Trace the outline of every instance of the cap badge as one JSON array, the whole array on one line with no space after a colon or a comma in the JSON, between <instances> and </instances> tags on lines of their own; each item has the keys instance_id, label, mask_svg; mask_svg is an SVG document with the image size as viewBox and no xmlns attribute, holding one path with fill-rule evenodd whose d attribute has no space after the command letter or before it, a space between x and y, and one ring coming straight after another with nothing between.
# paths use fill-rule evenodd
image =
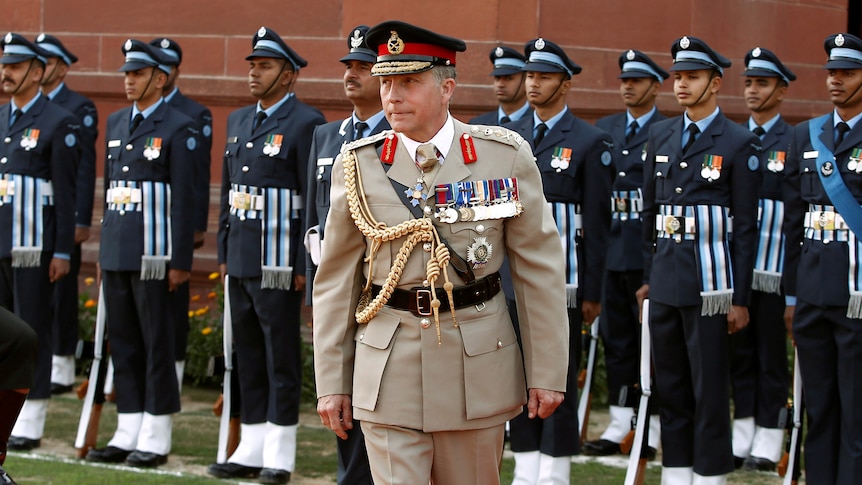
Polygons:
<instances>
[{"instance_id":1,"label":"cap badge","mask_svg":"<svg viewBox=\"0 0 862 485\"><path fill-rule=\"evenodd\" d=\"M835 37L834 42L837 47L840 47L844 45L845 41L843 34L839 34Z\"/></svg>"},{"instance_id":2,"label":"cap badge","mask_svg":"<svg viewBox=\"0 0 862 485\"><path fill-rule=\"evenodd\" d=\"M503 48L498 46L495 50L495 54L494 52L495 57L499 57L497 58L503 57L504 53Z\"/></svg>"},{"instance_id":3,"label":"cap badge","mask_svg":"<svg viewBox=\"0 0 862 485\"><path fill-rule=\"evenodd\" d=\"M626 55L626 59L630 61L634 60L636 56L635 52L633 50L629 50Z\"/></svg>"},{"instance_id":4,"label":"cap badge","mask_svg":"<svg viewBox=\"0 0 862 485\"><path fill-rule=\"evenodd\" d=\"M170 42L167 38L163 38L160 42L160 47L164 49L168 49L170 46Z\"/></svg>"},{"instance_id":5,"label":"cap badge","mask_svg":"<svg viewBox=\"0 0 862 485\"><path fill-rule=\"evenodd\" d=\"M258 31L257 34L259 38L261 38L265 37L267 31L265 26L261 26Z\"/></svg>"},{"instance_id":6,"label":"cap badge","mask_svg":"<svg viewBox=\"0 0 862 485\"><path fill-rule=\"evenodd\" d=\"M45 39L45 35L44 33L40 33L38 37L36 39L37 42L43 42Z\"/></svg>"},{"instance_id":7,"label":"cap badge","mask_svg":"<svg viewBox=\"0 0 862 485\"><path fill-rule=\"evenodd\" d=\"M124 45L124 50L128 51L129 50L132 48L132 40L128 38Z\"/></svg>"},{"instance_id":8,"label":"cap badge","mask_svg":"<svg viewBox=\"0 0 862 485\"><path fill-rule=\"evenodd\" d=\"M13 36L11 32L10 32L8 33L7 33L4 39L5 42L8 43L12 41L13 40Z\"/></svg>"},{"instance_id":9,"label":"cap badge","mask_svg":"<svg viewBox=\"0 0 862 485\"><path fill-rule=\"evenodd\" d=\"M539 38L535 41L534 45L537 50L542 50L545 46L546 45L544 40L542 39L544 38Z\"/></svg>"},{"instance_id":10,"label":"cap badge","mask_svg":"<svg viewBox=\"0 0 862 485\"><path fill-rule=\"evenodd\" d=\"M760 56L762 52L760 48L758 47L756 47L756 48L752 50L752 57L754 57L756 58Z\"/></svg>"},{"instance_id":11,"label":"cap badge","mask_svg":"<svg viewBox=\"0 0 862 485\"><path fill-rule=\"evenodd\" d=\"M691 44L689 39L686 35L680 39L680 40L679 44L682 49L687 49L690 45Z\"/></svg>"},{"instance_id":12,"label":"cap badge","mask_svg":"<svg viewBox=\"0 0 862 485\"><path fill-rule=\"evenodd\" d=\"M352 48L358 48L362 45L363 41L363 37L361 35L361 30L357 29L353 31L353 35L350 40L350 44Z\"/></svg>"},{"instance_id":13,"label":"cap badge","mask_svg":"<svg viewBox=\"0 0 862 485\"><path fill-rule=\"evenodd\" d=\"M399 37L397 31L391 31L391 35L387 43L388 53L397 55L402 53L404 49L404 42Z\"/></svg>"}]
</instances>

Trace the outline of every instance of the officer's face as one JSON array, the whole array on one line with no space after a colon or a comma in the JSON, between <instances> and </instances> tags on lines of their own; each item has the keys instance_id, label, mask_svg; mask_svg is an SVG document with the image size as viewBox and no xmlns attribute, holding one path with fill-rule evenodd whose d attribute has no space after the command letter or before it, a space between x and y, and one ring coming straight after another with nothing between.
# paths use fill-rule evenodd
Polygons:
<instances>
[{"instance_id":1,"label":"officer's face","mask_svg":"<svg viewBox=\"0 0 862 485\"><path fill-rule=\"evenodd\" d=\"M345 94L348 99L358 101L365 101L378 100L380 96L380 83L378 78L371 76L371 71L372 63L353 60L345 61L346 67L343 78Z\"/></svg>"},{"instance_id":2,"label":"officer's face","mask_svg":"<svg viewBox=\"0 0 862 485\"><path fill-rule=\"evenodd\" d=\"M287 64L288 60L272 58L260 57L250 59L249 74L249 86L252 96L256 97L264 101L270 101L275 98L281 99L285 93L285 87L289 85L293 77L294 73Z\"/></svg>"},{"instance_id":3,"label":"officer's face","mask_svg":"<svg viewBox=\"0 0 862 485\"><path fill-rule=\"evenodd\" d=\"M627 78L621 79L620 92L624 104L629 107L651 106L655 102L660 86L661 85L652 78L641 77L637 78Z\"/></svg>"},{"instance_id":4,"label":"officer's face","mask_svg":"<svg viewBox=\"0 0 862 485\"><path fill-rule=\"evenodd\" d=\"M0 79L2 79L2 89L5 94L10 94L23 93L29 91L34 85L38 88L40 80L44 72L41 62L28 60L22 62L11 64L3 64L0 73Z\"/></svg>"},{"instance_id":5,"label":"officer's face","mask_svg":"<svg viewBox=\"0 0 862 485\"><path fill-rule=\"evenodd\" d=\"M744 98L747 106L753 112L767 111L778 106L783 100L784 95L786 91L786 85L776 77L771 77L747 76L745 79Z\"/></svg>"},{"instance_id":6,"label":"officer's face","mask_svg":"<svg viewBox=\"0 0 862 485\"><path fill-rule=\"evenodd\" d=\"M829 90L830 100L834 105L844 109L849 109L862 107L862 69L829 69L827 76L827 89Z\"/></svg>"},{"instance_id":7,"label":"officer's face","mask_svg":"<svg viewBox=\"0 0 862 485\"><path fill-rule=\"evenodd\" d=\"M684 107L691 107L711 101L720 88L721 80L720 76L713 76L713 70L703 69L705 70L681 71L674 71L674 92L680 105Z\"/></svg>"},{"instance_id":8,"label":"officer's face","mask_svg":"<svg viewBox=\"0 0 862 485\"><path fill-rule=\"evenodd\" d=\"M555 102L562 101L572 81L566 78L565 74L561 72L549 72L527 71L526 76L525 87L528 101L535 106L542 106L553 105Z\"/></svg>"},{"instance_id":9,"label":"officer's face","mask_svg":"<svg viewBox=\"0 0 862 485\"><path fill-rule=\"evenodd\" d=\"M164 72L153 67L147 67L139 69L125 72L125 93L128 100L147 105L157 100L162 94L162 90L167 77Z\"/></svg>"},{"instance_id":10,"label":"officer's face","mask_svg":"<svg viewBox=\"0 0 862 485\"><path fill-rule=\"evenodd\" d=\"M525 76L523 73L512 74L512 75L494 76L494 92L498 103L512 103L519 100L523 102L526 96L524 85Z\"/></svg>"},{"instance_id":11,"label":"officer's face","mask_svg":"<svg viewBox=\"0 0 862 485\"><path fill-rule=\"evenodd\" d=\"M380 87L381 98L387 119L394 130L403 134L416 141L426 142L434 136L446 120L449 100L454 92L455 84L454 79L448 78L439 83L430 70L421 73L381 76Z\"/></svg>"},{"instance_id":12,"label":"officer's face","mask_svg":"<svg viewBox=\"0 0 862 485\"><path fill-rule=\"evenodd\" d=\"M47 58L47 63L45 71L46 72L41 82L42 85L50 85L59 80L65 77L68 69L67 65L57 57Z\"/></svg>"}]
</instances>

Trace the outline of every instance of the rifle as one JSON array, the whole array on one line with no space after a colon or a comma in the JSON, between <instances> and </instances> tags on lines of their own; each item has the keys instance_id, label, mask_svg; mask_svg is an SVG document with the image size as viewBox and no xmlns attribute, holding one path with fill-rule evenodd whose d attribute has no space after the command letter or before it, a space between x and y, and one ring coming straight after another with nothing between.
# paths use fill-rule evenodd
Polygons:
<instances>
[{"instance_id":1,"label":"rifle","mask_svg":"<svg viewBox=\"0 0 862 485\"><path fill-rule=\"evenodd\" d=\"M644 481L647 462L646 456L649 430L649 408L651 392L651 370L650 350L651 346L649 322L649 299L644 299L642 313L641 351L640 372L641 378L640 387L641 395L637 415L637 421L634 439L632 445L624 485L642 485Z\"/></svg>"},{"instance_id":2,"label":"rifle","mask_svg":"<svg viewBox=\"0 0 862 485\"><path fill-rule=\"evenodd\" d=\"M85 458L89 450L96 447L98 430L103 402L97 402L97 390L103 385L106 371L106 363L102 359L105 348L106 314L103 286L100 282L98 304L95 325L93 355L89 378L79 389L79 399L86 383L83 405L75 442L76 456L80 459Z\"/></svg>"},{"instance_id":3,"label":"rifle","mask_svg":"<svg viewBox=\"0 0 862 485\"><path fill-rule=\"evenodd\" d=\"M802 386L801 375L799 364L798 352L795 351L794 360L793 394L791 403L792 415L792 428L788 426L790 430L786 446L786 451L777 467L779 475L784 478L783 485L797 485L799 479L801 475L800 460L804 411L804 391Z\"/></svg>"},{"instance_id":4,"label":"rifle","mask_svg":"<svg viewBox=\"0 0 862 485\"><path fill-rule=\"evenodd\" d=\"M224 286L223 340L224 369L223 392L220 398L222 402L217 453L217 463L226 463L228 458L238 443L237 437L239 430L238 423L233 423L231 417L231 388L233 364L233 344L231 310L229 291L229 276L225 275ZM228 448L233 444L233 449Z\"/></svg>"},{"instance_id":5,"label":"rifle","mask_svg":"<svg viewBox=\"0 0 862 485\"><path fill-rule=\"evenodd\" d=\"M578 410L578 419L581 427L580 434L580 443L583 444L587 437L588 425L592 396L592 383L594 374L599 332L599 317L595 318L590 327L589 336L589 348L587 356L587 364L585 369L580 372L578 380L582 390L579 397ZM586 336L587 332L582 329L582 335Z\"/></svg>"}]
</instances>

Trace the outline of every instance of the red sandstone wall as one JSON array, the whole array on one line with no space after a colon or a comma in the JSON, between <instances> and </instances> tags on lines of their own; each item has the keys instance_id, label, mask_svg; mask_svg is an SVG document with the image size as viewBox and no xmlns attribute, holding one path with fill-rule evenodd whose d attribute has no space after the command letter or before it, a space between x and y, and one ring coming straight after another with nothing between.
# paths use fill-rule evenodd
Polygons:
<instances>
[{"instance_id":1,"label":"red sandstone wall","mask_svg":"<svg viewBox=\"0 0 862 485\"><path fill-rule=\"evenodd\" d=\"M665 0L441 0L414 3L377 0L258 0L254 2L223 0L153 0L143 3L108 0L43 0L39 2L0 0L0 33L11 30L34 36L43 31L55 34L81 59L67 79L69 86L95 99L100 112L102 133L107 114L127 104L122 95L122 77L116 70L122 62L120 47L127 37L146 39L164 35L176 39L184 49L180 89L211 108L214 116L213 183L219 182L226 116L234 108L253 102L244 83L251 37L262 23L278 31L295 50L309 61L296 89L299 98L322 109L330 120L341 118L350 111L341 87L342 65L336 61L345 52L345 37L356 24L373 25L385 19L397 18L467 40L469 50L459 57L459 88L453 101L453 111L463 119L494 107L490 89L488 52L498 41L516 47L540 35L563 46L575 62L583 66L583 73L575 78L568 105L589 120L619 110L617 57L622 50L636 48L647 52L665 66L670 65L669 46L681 34L701 37L735 64L725 75L720 104L732 117L743 118L746 110L740 98L742 90L741 67L745 51L758 45L774 50L800 78L790 89L784 112L790 120L799 120L830 109L825 102L822 40L829 34L847 28L847 0L725 0L720 2ZM212 238L198 256L197 268L208 271L214 267ZM658 104L667 113L679 112L668 81ZM96 244L88 244L87 259L95 259ZM214 232L215 211L211 211L210 233ZM103 139L98 147L101 159Z\"/></svg>"}]
</instances>

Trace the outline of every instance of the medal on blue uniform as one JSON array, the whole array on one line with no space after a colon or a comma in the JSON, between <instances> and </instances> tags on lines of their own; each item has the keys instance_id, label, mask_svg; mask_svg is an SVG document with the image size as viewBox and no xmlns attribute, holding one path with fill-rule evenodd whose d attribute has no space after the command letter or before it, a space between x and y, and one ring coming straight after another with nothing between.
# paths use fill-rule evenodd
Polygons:
<instances>
[{"instance_id":1,"label":"medal on blue uniform","mask_svg":"<svg viewBox=\"0 0 862 485\"><path fill-rule=\"evenodd\" d=\"M269 134L267 138L263 148L263 153L271 157L277 156L280 152L281 147L283 139L283 135L279 134Z\"/></svg>"},{"instance_id":2,"label":"medal on blue uniform","mask_svg":"<svg viewBox=\"0 0 862 485\"><path fill-rule=\"evenodd\" d=\"M851 152L849 159L848 166L848 170L858 173L862 172L862 149L858 148L854 148Z\"/></svg>"},{"instance_id":3,"label":"medal on blue uniform","mask_svg":"<svg viewBox=\"0 0 862 485\"><path fill-rule=\"evenodd\" d=\"M782 151L773 151L769 153L767 167L771 171L776 173L784 171L785 166L786 152Z\"/></svg>"},{"instance_id":4,"label":"medal on blue uniform","mask_svg":"<svg viewBox=\"0 0 862 485\"><path fill-rule=\"evenodd\" d=\"M555 147L553 155L550 163L551 167L556 169L557 172L562 172L560 171L565 170L569 167L571 158L572 150L571 148Z\"/></svg>"},{"instance_id":5,"label":"medal on blue uniform","mask_svg":"<svg viewBox=\"0 0 862 485\"><path fill-rule=\"evenodd\" d=\"M159 158L162 144L162 139L158 137L150 137L146 139L145 147L143 153L144 157L151 161Z\"/></svg>"},{"instance_id":6,"label":"medal on blue uniform","mask_svg":"<svg viewBox=\"0 0 862 485\"><path fill-rule=\"evenodd\" d=\"M719 155L705 155L702 165L701 176L705 179L711 182L719 179L721 172L723 157Z\"/></svg>"},{"instance_id":7,"label":"medal on blue uniform","mask_svg":"<svg viewBox=\"0 0 862 485\"><path fill-rule=\"evenodd\" d=\"M28 151L35 148L37 146L40 130L32 128L24 131L20 144L21 147Z\"/></svg>"}]
</instances>

